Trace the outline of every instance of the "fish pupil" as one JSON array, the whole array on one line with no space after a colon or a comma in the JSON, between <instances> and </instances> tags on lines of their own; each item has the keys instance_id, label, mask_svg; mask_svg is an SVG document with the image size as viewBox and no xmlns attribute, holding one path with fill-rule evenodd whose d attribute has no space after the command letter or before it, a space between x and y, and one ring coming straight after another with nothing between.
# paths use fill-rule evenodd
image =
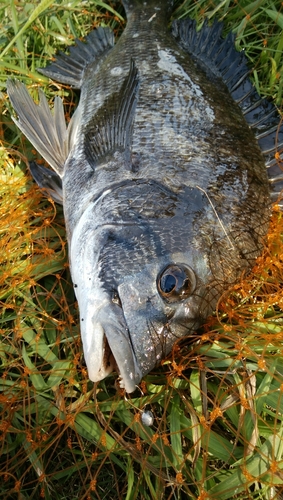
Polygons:
<instances>
[{"instance_id":1,"label":"fish pupil","mask_svg":"<svg viewBox=\"0 0 283 500\"><path fill-rule=\"evenodd\" d=\"M176 280L175 276L171 275L167 275L162 277L160 285L163 292L167 294L171 292L172 292L176 285Z\"/></svg>"},{"instance_id":2,"label":"fish pupil","mask_svg":"<svg viewBox=\"0 0 283 500\"><path fill-rule=\"evenodd\" d=\"M179 263L181 264L171 264L161 271L157 278L157 288L162 299L168 302L172 303L180 301L185 299L192 295L196 287L197 281L196 275L192 268L185 264Z\"/></svg>"}]
</instances>

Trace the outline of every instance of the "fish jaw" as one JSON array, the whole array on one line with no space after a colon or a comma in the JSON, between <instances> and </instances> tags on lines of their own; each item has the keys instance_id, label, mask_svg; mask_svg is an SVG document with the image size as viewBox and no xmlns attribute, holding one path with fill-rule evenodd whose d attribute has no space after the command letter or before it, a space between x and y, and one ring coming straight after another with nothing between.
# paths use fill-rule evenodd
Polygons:
<instances>
[{"instance_id":1,"label":"fish jaw","mask_svg":"<svg viewBox=\"0 0 283 500\"><path fill-rule=\"evenodd\" d=\"M90 204L76 226L70 239L70 267L74 289L78 302L80 314L80 328L84 355L90 380L96 382L102 380L113 371L118 371L120 378L120 386L128 392L133 392L143 376L137 362L122 308L112 300L111 291L106 290L99 278L100 271L99 252L104 243L105 234L108 232L102 228L93 230L93 218L92 205Z\"/></svg>"},{"instance_id":2,"label":"fish jaw","mask_svg":"<svg viewBox=\"0 0 283 500\"><path fill-rule=\"evenodd\" d=\"M114 367L114 363L107 345L104 328L102 324L96 321L95 315L88 316L87 310L81 314L80 323L81 334L83 345L84 356L88 371L88 375L91 381L97 382L103 379L113 371Z\"/></svg>"},{"instance_id":3,"label":"fish jaw","mask_svg":"<svg viewBox=\"0 0 283 500\"><path fill-rule=\"evenodd\" d=\"M84 355L88 371L89 378L94 382L102 380L112 372L117 370L120 377L120 387L124 388L128 392L133 392L141 379L142 375L138 367L134 351L132 347L130 338L124 316L121 307L113 303L107 293L102 290L96 290L96 295L99 300L83 300L79 297L80 313L80 324Z\"/></svg>"}]
</instances>

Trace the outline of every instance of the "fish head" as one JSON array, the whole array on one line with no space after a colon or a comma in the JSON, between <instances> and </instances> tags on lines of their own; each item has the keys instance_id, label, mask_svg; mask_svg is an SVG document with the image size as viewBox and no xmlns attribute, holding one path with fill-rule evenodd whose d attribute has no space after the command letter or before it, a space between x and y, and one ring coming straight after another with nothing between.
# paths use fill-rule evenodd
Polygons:
<instances>
[{"instance_id":1,"label":"fish head","mask_svg":"<svg viewBox=\"0 0 283 500\"><path fill-rule=\"evenodd\" d=\"M163 256L153 262L141 264L141 270L133 276L127 276L118 287L118 295L126 322L136 360L142 375L146 374L161 362L172 349L175 343L182 337L193 335L208 314L208 310L213 307L207 296L203 278L199 272L200 264L192 267L192 253L183 251L181 255L174 254ZM208 273L206 269L206 262L203 262L203 271Z\"/></svg>"},{"instance_id":2,"label":"fish head","mask_svg":"<svg viewBox=\"0 0 283 500\"><path fill-rule=\"evenodd\" d=\"M156 183L146 187L150 194L150 199L143 194L146 186L124 189L123 199L127 205L126 211L119 194L120 206L113 192L101 202L99 208L90 206L81 219L72 236L70 258L72 276L80 312L80 323L84 354L90 380L99 381L115 370L119 373L121 386L128 392L133 392L143 376L153 369L171 350L177 340L194 332L216 305L208 291L208 284L211 279L208 254L199 238L199 227L193 228L199 216L198 209L203 207L203 197L201 192L192 188L184 195L169 193Z\"/></svg>"}]
</instances>

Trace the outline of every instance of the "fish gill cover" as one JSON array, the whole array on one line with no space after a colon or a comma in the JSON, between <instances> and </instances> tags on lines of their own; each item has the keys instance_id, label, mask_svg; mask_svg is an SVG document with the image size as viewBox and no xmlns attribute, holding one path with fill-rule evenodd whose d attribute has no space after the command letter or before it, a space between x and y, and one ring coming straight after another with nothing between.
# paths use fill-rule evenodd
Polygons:
<instances>
[{"instance_id":1,"label":"fish gill cover","mask_svg":"<svg viewBox=\"0 0 283 500\"><path fill-rule=\"evenodd\" d=\"M100 499L110 497L114 499L182 498L197 499L282 499L283 489L282 393L283 389L283 294L282 215L275 205L264 250L249 276L245 276L221 298L215 314L198 333L176 346L167 361L143 380L141 388L130 397L115 387L112 375L95 387L89 382L83 360L78 326L78 314L68 269L62 211L49 199L44 198L32 181L26 169L27 159L41 161L12 122L9 102L5 101L2 108L1 131L0 236L1 366L0 405L1 417L0 498ZM0 11L2 57L0 79L3 90L8 74L17 75L33 91L43 87L50 100L56 95L61 95L71 116L77 96L64 85L47 86L48 81L34 70L46 60L100 23L109 26L119 35L125 24L123 11L119 3L101 2L85 3L44 1L4 5ZM279 106L282 99L282 3L265 1L184 2L177 7L173 17L192 16L200 24L215 17L225 20L225 32L235 30L237 48L244 48L254 67L253 78L261 94L273 97Z\"/></svg>"}]
</instances>

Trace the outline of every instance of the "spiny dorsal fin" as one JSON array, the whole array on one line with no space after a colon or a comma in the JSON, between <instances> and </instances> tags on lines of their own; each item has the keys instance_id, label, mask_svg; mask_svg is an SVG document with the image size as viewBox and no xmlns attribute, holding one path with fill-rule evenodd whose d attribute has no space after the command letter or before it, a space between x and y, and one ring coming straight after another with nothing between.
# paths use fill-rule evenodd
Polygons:
<instances>
[{"instance_id":1,"label":"spiny dorsal fin","mask_svg":"<svg viewBox=\"0 0 283 500\"><path fill-rule=\"evenodd\" d=\"M106 28L98 27L98 28L89 33L83 42L77 39L76 45L69 48L69 56L62 52L56 57L55 61L45 68L38 69L38 71L56 81L66 84L71 85L76 88L81 88L84 72L86 68L89 64L99 60L104 55L114 46L114 34L110 28Z\"/></svg>"},{"instance_id":2,"label":"spiny dorsal fin","mask_svg":"<svg viewBox=\"0 0 283 500\"><path fill-rule=\"evenodd\" d=\"M56 173L49 169L40 165L35 162L30 162L29 167L32 175L39 187L45 189L54 201L60 204L63 204L63 200L62 183L61 179Z\"/></svg>"},{"instance_id":3,"label":"spiny dorsal fin","mask_svg":"<svg viewBox=\"0 0 283 500\"><path fill-rule=\"evenodd\" d=\"M36 149L55 171L62 178L64 165L75 138L78 119L77 112L75 112L67 129L64 113L63 104L61 98L56 97L54 103L54 112L52 114L49 108L46 98L41 90L39 91L40 101L37 106L26 89L25 85L16 80L10 79L7 82L7 91L14 109L18 116L18 120L13 118L15 123Z\"/></svg>"},{"instance_id":4,"label":"spiny dorsal fin","mask_svg":"<svg viewBox=\"0 0 283 500\"><path fill-rule=\"evenodd\" d=\"M282 180L282 170L278 164L279 159L277 152L281 152L282 160L283 134L283 125L276 107L266 99L260 97L249 78L250 72L244 52L237 52L234 46L235 36L231 33L223 40L222 35L223 24L216 21L210 27L206 21L201 29L197 33L195 20L186 19L173 22L172 33L181 47L190 54L197 63L201 61L203 69L223 80L234 99L240 107L247 122L252 129L265 158L268 173L271 183L278 183L277 190L280 188L279 184Z\"/></svg>"},{"instance_id":5,"label":"spiny dorsal fin","mask_svg":"<svg viewBox=\"0 0 283 500\"><path fill-rule=\"evenodd\" d=\"M223 24L216 20L211 27L206 20L199 31L196 30L196 20L187 19L172 22L172 33L181 47L186 51L198 62L202 62L207 69L217 77L221 78L227 86L230 92L242 82L246 82L246 78L251 73L247 66L247 61L243 52L237 52L234 46L234 41L235 37L231 32L224 40L222 37Z\"/></svg>"},{"instance_id":6,"label":"spiny dorsal fin","mask_svg":"<svg viewBox=\"0 0 283 500\"><path fill-rule=\"evenodd\" d=\"M125 79L119 91L108 98L103 106L98 111L90 122L86 126L85 131L84 150L87 160L94 169L96 164L104 158L107 154L112 153L116 150L129 151L131 136L131 132L138 95L139 82L138 71L132 60L129 73Z\"/></svg>"}]
</instances>

